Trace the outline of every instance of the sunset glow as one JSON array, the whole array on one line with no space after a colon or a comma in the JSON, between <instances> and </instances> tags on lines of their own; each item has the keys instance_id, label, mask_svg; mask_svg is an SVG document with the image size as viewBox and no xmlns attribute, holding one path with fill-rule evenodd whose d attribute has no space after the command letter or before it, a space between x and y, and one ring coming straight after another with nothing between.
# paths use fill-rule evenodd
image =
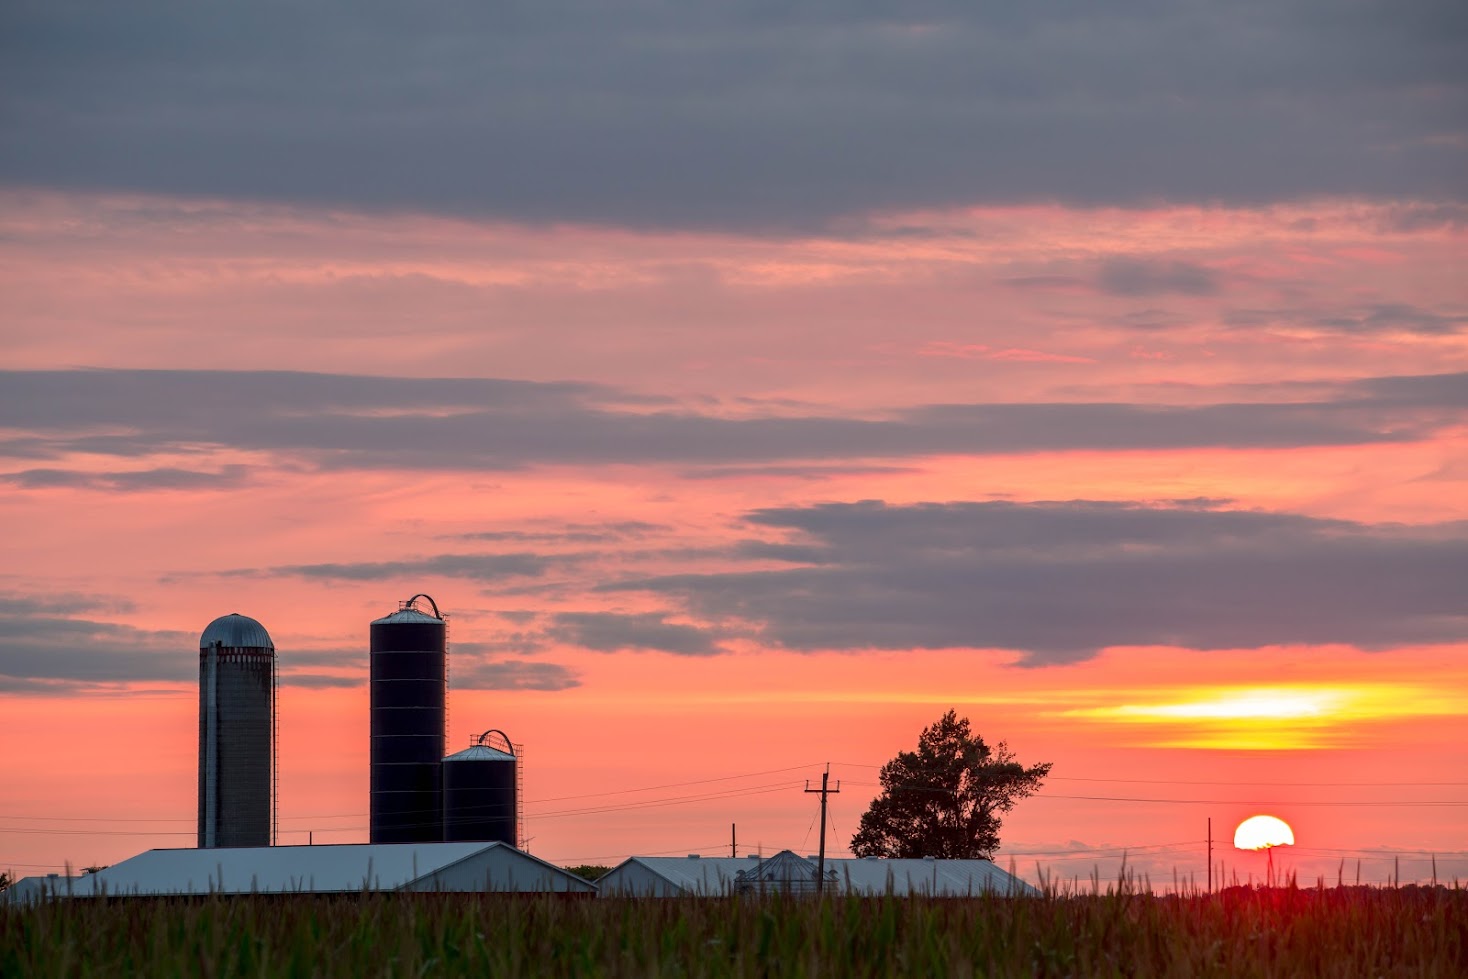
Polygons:
<instances>
[{"instance_id":1,"label":"sunset glow","mask_svg":"<svg viewBox=\"0 0 1468 979\"><path fill-rule=\"evenodd\" d=\"M195 839L199 631L235 610L260 620L277 643L280 841L363 841L368 807L367 623L423 592L450 614L449 749L492 727L525 745L525 823L532 853L560 863L610 864L635 854L816 851L807 781L832 768L829 853L845 853L885 764L950 707L1025 763L1054 763L1043 789L1005 815L999 859L1086 879L1092 867L1141 869L1162 887L1207 877L1206 836L1261 810L1284 813L1309 839L1293 852L1302 883L1360 857L1366 870L1468 879L1468 275L1468 153L1461 72L1413 19L1361 11L1326 29L1288 4L1241 13L1221 5L961 5L948 12L655 6L615 13L547 0L510 19L470 4L453 26L354 7L300 22L254 6L164 4L145 21L106 3L82 17L36 3L1 12L9 126L0 126L0 550L0 871L50 873Z\"/></svg>"},{"instance_id":2,"label":"sunset glow","mask_svg":"<svg viewBox=\"0 0 1468 979\"><path fill-rule=\"evenodd\" d=\"M1364 737L1362 725L1431 716L1451 716L1459 711L1456 697L1420 685L1382 682L1342 686L1300 686L1178 692L1179 700L1101 707L1074 708L1065 715L1159 731L1149 741L1152 745L1230 750L1300 750L1326 748Z\"/></svg>"},{"instance_id":3,"label":"sunset glow","mask_svg":"<svg viewBox=\"0 0 1468 979\"><path fill-rule=\"evenodd\" d=\"M1148 705L1126 705L1116 709L1117 716L1167 719L1186 718L1209 720L1288 719L1306 719L1339 713L1350 696L1339 691L1321 690L1301 690L1293 691L1265 689L1232 693L1213 694L1210 698L1189 703Z\"/></svg>"}]
</instances>

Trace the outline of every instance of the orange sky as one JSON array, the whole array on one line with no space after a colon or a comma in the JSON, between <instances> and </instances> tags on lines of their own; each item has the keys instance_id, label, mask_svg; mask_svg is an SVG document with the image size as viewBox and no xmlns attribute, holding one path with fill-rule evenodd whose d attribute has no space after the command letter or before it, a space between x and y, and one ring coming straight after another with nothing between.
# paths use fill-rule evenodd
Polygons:
<instances>
[{"instance_id":1,"label":"orange sky","mask_svg":"<svg viewBox=\"0 0 1468 979\"><path fill-rule=\"evenodd\" d=\"M724 853L733 822L742 846L815 852L814 799L800 791L828 763L840 782L829 846L843 854L883 764L951 706L1026 762L1053 761L1052 779L1006 819L1003 852L1026 878L1114 873L1122 851L1160 886L1203 871L1207 819L1230 871L1259 876L1258 859L1226 845L1242 817L1268 811L1292 823L1298 842L1276 865L1315 875L1385 879L1399 851L1403 876L1468 877L1468 622L1462 611L1468 469L1467 363L1463 227L1394 227L1397 205L1342 198L1260 208L979 207L885 215L850 233L780 237L516 224L182 197L7 190L0 200L0 279L9 375L0 393L5 652L0 664L0 864L23 876L193 841L197 633L215 616L237 610L266 624L280 652L280 839L349 842L367 838L366 623L422 591L452 615L451 745L493 726L526 745L526 830L533 853L564 863L614 863L631 853ZM142 370L232 372L240 401L156 403L177 382ZM272 370L426 380L423 394L337 397L332 381L279 381ZM454 427L497 394L435 386L442 377L534 381L469 429ZM1039 582L970 619L962 597L971 571L976 604L1008 581ZM82 368L137 381L92 403ZM896 616L860 631L861 595Z\"/></svg>"}]
</instances>

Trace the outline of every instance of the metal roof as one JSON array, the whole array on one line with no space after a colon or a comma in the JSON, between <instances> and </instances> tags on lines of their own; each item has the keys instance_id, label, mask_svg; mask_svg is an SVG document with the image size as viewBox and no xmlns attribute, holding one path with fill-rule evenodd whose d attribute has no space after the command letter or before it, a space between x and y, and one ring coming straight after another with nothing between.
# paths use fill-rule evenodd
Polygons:
<instances>
[{"instance_id":1,"label":"metal roof","mask_svg":"<svg viewBox=\"0 0 1468 979\"><path fill-rule=\"evenodd\" d=\"M712 857L630 857L598 881L601 894L640 893L640 889L629 877L639 868L647 870L687 894L705 896L721 896L732 892L735 877L739 872L756 865L757 857L752 855L746 858Z\"/></svg>"},{"instance_id":2,"label":"metal roof","mask_svg":"<svg viewBox=\"0 0 1468 979\"><path fill-rule=\"evenodd\" d=\"M740 891L774 889L790 892L814 892L817 888L817 860L804 858L786 849L767 859L760 860L737 875L735 885ZM834 889L838 879L832 860L827 860L824 870L827 885Z\"/></svg>"},{"instance_id":3,"label":"metal roof","mask_svg":"<svg viewBox=\"0 0 1468 979\"><path fill-rule=\"evenodd\" d=\"M833 866L846 892L872 896L890 893L901 895L918 894L953 897L990 893L1000 896L1040 896L1037 889L987 860L977 859L903 859L856 858L827 861L828 867Z\"/></svg>"},{"instance_id":4,"label":"metal roof","mask_svg":"<svg viewBox=\"0 0 1468 979\"><path fill-rule=\"evenodd\" d=\"M70 888L81 878L56 874L21 878L0 894L0 904L32 904L55 898L62 898L68 896Z\"/></svg>"},{"instance_id":5,"label":"metal roof","mask_svg":"<svg viewBox=\"0 0 1468 979\"><path fill-rule=\"evenodd\" d=\"M370 625L411 623L424 624L434 624L443 625L444 620L412 608L402 609L383 617L372 621Z\"/></svg>"},{"instance_id":6,"label":"metal roof","mask_svg":"<svg viewBox=\"0 0 1468 979\"><path fill-rule=\"evenodd\" d=\"M471 761L496 761L515 762L517 756L485 745L474 745L448 756L442 759L446 762Z\"/></svg>"},{"instance_id":7,"label":"metal roof","mask_svg":"<svg viewBox=\"0 0 1468 979\"><path fill-rule=\"evenodd\" d=\"M474 886L442 886L446 890L563 890L593 892L595 888L558 867L497 841L459 843L369 844L150 850L72 883L75 895L164 895L274 893L317 893L438 889L433 884L454 873Z\"/></svg>"},{"instance_id":8,"label":"metal roof","mask_svg":"<svg viewBox=\"0 0 1468 979\"><path fill-rule=\"evenodd\" d=\"M200 649L218 644L231 648L265 648L274 649L274 644L264 626L254 619L235 612L215 619L207 626L200 638Z\"/></svg>"},{"instance_id":9,"label":"metal roof","mask_svg":"<svg viewBox=\"0 0 1468 979\"><path fill-rule=\"evenodd\" d=\"M826 858L827 880L834 879L837 891L875 897L889 892L896 895L967 896L988 892L1000 896L1039 896L1039 890L986 860L945 860L850 858ZM771 871L788 871L809 864L812 883L816 861L783 850L767 859L715 857L630 857L599 881L601 894L643 893L636 878L638 869L650 872L687 895L725 896L734 890L737 875L767 864Z\"/></svg>"}]
</instances>

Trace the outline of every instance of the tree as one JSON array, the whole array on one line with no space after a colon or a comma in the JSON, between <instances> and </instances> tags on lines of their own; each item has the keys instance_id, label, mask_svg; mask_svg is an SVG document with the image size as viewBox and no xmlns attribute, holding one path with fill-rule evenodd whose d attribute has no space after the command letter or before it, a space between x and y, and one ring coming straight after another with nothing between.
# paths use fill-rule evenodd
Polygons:
<instances>
[{"instance_id":1,"label":"tree","mask_svg":"<svg viewBox=\"0 0 1468 979\"><path fill-rule=\"evenodd\" d=\"M990 859L998 847L1002 815L1011 811L1017 801L1037 792L1050 770L1051 762L1022 767L1003 741L992 749L978 736L972 734L969 722L951 710L920 734L916 752L901 752L880 770L881 792L863 816L850 848L855 855L903 858Z\"/></svg>"},{"instance_id":2,"label":"tree","mask_svg":"<svg viewBox=\"0 0 1468 979\"><path fill-rule=\"evenodd\" d=\"M613 868L603 865L578 865L564 868L569 872L589 881L596 881L609 872Z\"/></svg>"},{"instance_id":3,"label":"tree","mask_svg":"<svg viewBox=\"0 0 1468 979\"><path fill-rule=\"evenodd\" d=\"M0 892L7 890L14 882L8 872L0 872Z\"/></svg>"}]
</instances>

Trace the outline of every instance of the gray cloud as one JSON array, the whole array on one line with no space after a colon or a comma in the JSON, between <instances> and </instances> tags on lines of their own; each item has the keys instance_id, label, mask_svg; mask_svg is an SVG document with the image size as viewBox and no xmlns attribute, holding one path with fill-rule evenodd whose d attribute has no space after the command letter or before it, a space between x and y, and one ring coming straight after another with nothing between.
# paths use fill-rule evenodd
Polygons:
<instances>
[{"instance_id":1,"label":"gray cloud","mask_svg":"<svg viewBox=\"0 0 1468 979\"><path fill-rule=\"evenodd\" d=\"M121 371L0 372L0 425L21 432L0 450L22 458L78 452L132 457L160 451L195 452L210 446L283 453L324 469L371 468L498 470L549 464L674 464L687 467L821 463L832 460L909 459L931 454L993 454L1046 451L1205 447L1277 447L1363 444L1421 438L1446 423L1441 408L1461 405L1468 375L1451 374L1351 382L1315 393L1312 400L1179 406L1118 403L958 404L898 409L871 419L813 413L731 418L680 410L630 410L617 392L588 386L491 380L381 378L271 372Z\"/></svg>"},{"instance_id":2,"label":"gray cloud","mask_svg":"<svg viewBox=\"0 0 1468 979\"><path fill-rule=\"evenodd\" d=\"M179 0L96 2L0 6L0 177L8 182L414 209L525 220L774 227L825 222L841 215L958 203L1031 200L1131 204L1160 200L1252 202L1334 194L1461 200L1465 195L1465 18L1456 0L1342 4L1333 0L1179 4L1157 0L978 5L935 0L892 6L827 2L793 5L552 0L512 6L454 1L425 10L373 3L200 5Z\"/></svg>"},{"instance_id":3,"label":"gray cloud","mask_svg":"<svg viewBox=\"0 0 1468 979\"><path fill-rule=\"evenodd\" d=\"M913 467L887 466L804 465L767 465L763 466L727 466L682 471L681 475L683 479L704 480L761 478L818 481L841 477L872 475L889 475L917 472Z\"/></svg>"},{"instance_id":4,"label":"gray cloud","mask_svg":"<svg viewBox=\"0 0 1468 979\"><path fill-rule=\"evenodd\" d=\"M478 555L470 554L448 554L413 560L370 562L328 563L281 566L264 569L234 569L218 573L229 576L293 576L322 580L372 581L431 577L447 577L481 581L498 581L506 578L542 575L551 563L550 559L528 553Z\"/></svg>"},{"instance_id":5,"label":"gray cloud","mask_svg":"<svg viewBox=\"0 0 1468 979\"><path fill-rule=\"evenodd\" d=\"M26 618L42 614L69 615L100 612L123 613L134 611L136 605L130 600L101 596L72 593L55 593L38 595L0 594L0 616Z\"/></svg>"},{"instance_id":6,"label":"gray cloud","mask_svg":"<svg viewBox=\"0 0 1468 979\"><path fill-rule=\"evenodd\" d=\"M1103 263L1097 276L1096 285L1102 291L1112 295L1134 297L1166 294L1211 295L1219 290L1219 279L1217 273L1207 267L1179 260L1152 260L1133 258L1114 258Z\"/></svg>"},{"instance_id":7,"label":"gray cloud","mask_svg":"<svg viewBox=\"0 0 1468 979\"><path fill-rule=\"evenodd\" d=\"M550 662L513 660L483 662L463 667L455 663L451 685L456 689L516 690L535 690L556 691L581 686L579 677L570 668Z\"/></svg>"},{"instance_id":8,"label":"gray cloud","mask_svg":"<svg viewBox=\"0 0 1468 979\"><path fill-rule=\"evenodd\" d=\"M556 614L546 633L550 638L589 649L606 652L629 650L653 650L688 655L713 655L723 651L718 644L718 632L703 627L667 622L664 615L656 613L623 613L579 612Z\"/></svg>"},{"instance_id":9,"label":"gray cloud","mask_svg":"<svg viewBox=\"0 0 1468 979\"><path fill-rule=\"evenodd\" d=\"M200 433L227 426L232 418L274 418L287 427L291 417L324 415L345 420L375 420L395 424L488 411L552 414L611 401L621 405L651 401L594 384L534 382L502 379L378 377L281 371L73 370L0 372L5 384L0 416L7 426L44 431L86 425L147 429L179 424L182 431ZM126 434L97 435L89 447L103 452L115 444L119 455L133 442Z\"/></svg>"},{"instance_id":10,"label":"gray cloud","mask_svg":"<svg viewBox=\"0 0 1468 979\"><path fill-rule=\"evenodd\" d=\"M0 482L25 489L71 488L112 492L130 492L178 489L194 490L235 488L243 484L248 470L244 465L223 466L219 471L196 471L173 468L159 468L133 471L87 472L57 469L35 469L0 475Z\"/></svg>"},{"instance_id":11,"label":"gray cloud","mask_svg":"<svg viewBox=\"0 0 1468 979\"><path fill-rule=\"evenodd\" d=\"M366 676L339 676L335 675L282 672L278 674L280 685L312 689L353 688L366 684Z\"/></svg>"},{"instance_id":12,"label":"gray cloud","mask_svg":"<svg viewBox=\"0 0 1468 979\"><path fill-rule=\"evenodd\" d=\"M1195 506L1100 503L956 503L901 506L870 502L756 510L749 523L788 534L787 541L744 545L742 555L799 565L781 570L663 576L608 585L608 590L642 590L674 599L696 618L751 622L766 643L790 649L1000 648L1021 651L1030 665L1083 659L1108 646L1168 644L1201 649L1346 642L1369 650L1398 644L1461 641L1468 637L1462 585L1468 566L1468 523L1399 527Z\"/></svg>"},{"instance_id":13,"label":"gray cloud","mask_svg":"<svg viewBox=\"0 0 1468 979\"><path fill-rule=\"evenodd\" d=\"M1405 204L1391 209L1385 220L1384 231L1412 233L1422 231L1448 229L1455 230L1468 228L1468 205L1458 204Z\"/></svg>"},{"instance_id":14,"label":"gray cloud","mask_svg":"<svg viewBox=\"0 0 1468 979\"><path fill-rule=\"evenodd\" d=\"M78 617L88 613L125 610L127 604L89 596L65 595L43 598L12 594L0 595L0 692L40 696L112 689L130 689L137 683L194 683L198 678L197 632L142 630L118 623ZM574 671L557 663L492 658L517 649L514 643L489 642L477 651L475 643L455 643L451 677L454 689L561 690L581 684ZM361 687L366 681L366 647L359 649L284 650L280 657L280 684L309 689ZM291 672L302 667L354 671L347 676L324 672Z\"/></svg>"},{"instance_id":15,"label":"gray cloud","mask_svg":"<svg viewBox=\"0 0 1468 979\"><path fill-rule=\"evenodd\" d=\"M1060 290L1080 288L1084 288L1087 284L1085 280L1078 277L1058 274L1038 274L1033 275L1009 277L1001 279L1002 284L1021 290Z\"/></svg>"},{"instance_id":16,"label":"gray cloud","mask_svg":"<svg viewBox=\"0 0 1468 979\"><path fill-rule=\"evenodd\" d=\"M1468 329L1468 312L1427 309L1413 304L1398 302L1386 302L1361 305L1322 312L1318 309L1285 308L1275 309L1235 309L1226 314L1226 323L1240 327L1300 327L1325 332L1347 334L1362 334L1402 332L1431 336L1440 336L1460 333Z\"/></svg>"},{"instance_id":17,"label":"gray cloud","mask_svg":"<svg viewBox=\"0 0 1468 979\"><path fill-rule=\"evenodd\" d=\"M521 656L537 654L546 648L545 636L538 631L524 630L504 630L491 633L487 639L480 641L453 641L452 652L455 657L466 654L473 656L489 656L513 653ZM508 613L495 613L514 622L515 617ZM536 618L534 613L528 613L528 619Z\"/></svg>"},{"instance_id":18,"label":"gray cloud","mask_svg":"<svg viewBox=\"0 0 1468 979\"><path fill-rule=\"evenodd\" d=\"M662 525L641 521L620 521L601 524L568 524L557 529L537 530L508 530L475 532L445 536L449 539L492 542L540 543L604 543L644 537L668 529Z\"/></svg>"},{"instance_id":19,"label":"gray cloud","mask_svg":"<svg viewBox=\"0 0 1468 979\"><path fill-rule=\"evenodd\" d=\"M143 630L113 622L75 616L83 614L119 609L116 604L80 596L64 596L58 601L34 601L24 596L8 596L0 600L0 688L23 693L67 693L101 685L145 681L182 682L197 678L197 633Z\"/></svg>"}]
</instances>

